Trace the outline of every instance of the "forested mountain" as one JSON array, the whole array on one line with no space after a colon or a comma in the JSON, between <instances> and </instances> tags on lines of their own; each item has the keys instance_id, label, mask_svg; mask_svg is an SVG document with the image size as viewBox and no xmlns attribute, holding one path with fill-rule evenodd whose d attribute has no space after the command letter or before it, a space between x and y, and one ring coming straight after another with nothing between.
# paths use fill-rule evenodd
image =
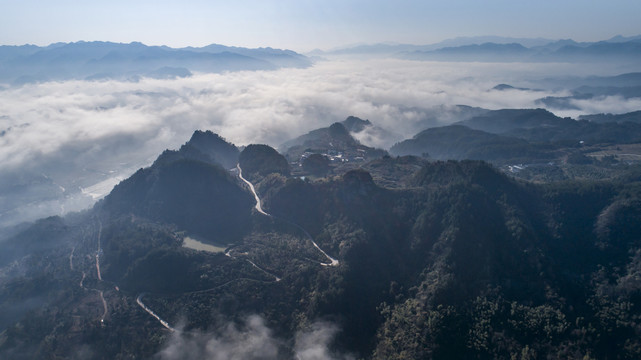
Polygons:
<instances>
[{"instance_id":1,"label":"forested mountain","mask_svg":"<svg viewBox=\"0 0 641 360\"><path fill-rule=\"evenodd\" d=\"M519 138L532 142L541 143L545 142L549 143L573 141L577 142L582 141L594 144L613 143L629 143L641 141L641 126L623 119L634 118L634 113L618 115L624 121L611 121L606 124L601 121L588 121L592 118L583 118L578 121L570 118L561 118L543 109L503 109L490 112L458 123L474 129Z\"/></svg>"},{"instance_id":2,"label":"forested mountain","mask_svg":"<svg viewBox=\"0 0 641 360\"><path fill-rule=\"evenodd\" d=\"M212 356L217 349L241 336L263 346L263 354L249 358L297 358L309 350L302 339L313 339L314 348L323 354L370 359L470 358L491 359L533 358L636 358L641 356L641 323L638 317L641 296L638 275L641 270L641 175L634 168L612 181L529 183L516 180L482 161L431 161L414 157L384 157L316 181L290 176L285 158L267 145L248 145L238 157L244 178L250 177L264 210L252 209L256 198L244 180L218 163L235 158L235 147L212 133L198 131L179 151L165 151L150 168L142 169L116 187L109 196L87 212L42 220L3 241L0 277L0 306L7 311L0 318L0 353L3 358L170 358L168 349L181 350L182 358ZM198 250L186 245L193 237L212 247ZM452 130L474 135L482 132L457 125ZM510 137L505 146L521 146L526 141ZM489 140L502 144L500 135L483 133Z\"/></svg>"},{"instance_id":3,"label":"forested mountain","mask_svg":"<svg viewBox=\"0 0 641 360\"><path fill-rule=\"evenodd\" d=\"M245 170L245 174L251 177L260 176L266 176L270 174L279 174L287 177L290 174L289 165L284 156L280 154L274 149L267 145L261 144L252 144L243 149L240 155L238 164Z\"/></svg>"},{"instance_id":4,"label":"forested mountain","mask_svg":"<svg viewBox=\"0 0 641 360\"><path fill-rule=\"evenodd\" d=\"M226 169L234 168L238 162L240 151L234 144L229 143L218 135L213 133L210 131L195 131L190 140L180 149L179 153L181 154L194 153L188 148L192 147L208 157L205 161L219 164ZM192 156L199 160L198 154L193 154Z\"/></svg>"},{"instance_id":5,"label":"forested mountain","mask_svg":"<svg viewBox=\"0 0 641 360\"><path fill-rule=\"evenodd\" d=\"M495 134L479 130L474 130L462 125L451 125L437 128L431 128L421 132L411 139L406 140L395 145L390 150L391 154L400 156L411 155L430 157L435 159L446 160L450 159L454 160L469 159L501 162L545 161L554 157L550 149L532 144L525 140L514 137Z\"/></svg>"},{"instance_id":6,"label":"forested mountain","mask_svg":"<svg viewBox=\"0 0 641 360\"><path fill-rule=\"evenodd\" d=\"M641 123L641 111L630 112L632 113L618 114L597 114L580 116L579 119L598 123L623 122L630 122Z\"/></svg>"},{"instance_id":7,"label":"forested mountain","mask_svg":"<svg viewBox=\"0 0 641 360\"><path fill-rule=\"evenodd\" d=\"M369 120L364 120L351 116L342 122L333 123L329 127L317 129L284 143L280 147L287 159L292 162L302 163L305 158L311 154L322 154L329 157L334 160L342 162L348 161L359 162L380 157L386 154L385 150L375 148L361 144L354 136L367 133L382 137L389 137L394 136L382 129L373 125Z\"/></svg>"},{"instance_id":8,"label":"forested mountain","mask_svg":"<svg viewBox=\"0 0 641 360\"><path fill-rule=\"evenodd\" d=\"M459 122L453 125L429 128L406 140L397 143L389 149L392 155L413 155L428 159L447 160L471 159L488 161L513 176L532 181L553 181L577 179L588 180L602 180L616 178L638 165L640 156L641 128L636 120L636 112L617 115L595 115L582 117L578 120L558 117L543 109L504 109L489 111Z\"/></svg>"}]
</instances>

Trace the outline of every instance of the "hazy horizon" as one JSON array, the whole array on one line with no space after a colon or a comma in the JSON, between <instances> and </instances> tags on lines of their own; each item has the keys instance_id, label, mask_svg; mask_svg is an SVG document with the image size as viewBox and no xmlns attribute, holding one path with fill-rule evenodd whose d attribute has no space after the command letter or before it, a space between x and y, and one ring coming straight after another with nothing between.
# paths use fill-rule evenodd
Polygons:
<instances>
[{"instance_id":1,"label":"hazy horizon","mask_svg":"<svg viewBox=\"0 0 641 360\"><path fill-rule=\"evenodd\" d=\"M435 45L453 40L469 40L471 43L478 39L495 38L500 39L513 40L517 43L521 40L528 40L544 42L550 41L551 42L565 40L570 40L589 43L605 41L618 37L629 38L633 38L641 36L641 30L639 33L621 34L617 33L605 38L594 38L579 40L575 38L565 37L540 37L531 36L519 37L506 35L488 34L481 34L477 35L471 34L440 38L432 41L424 42L406 42L390 40L382 40L360 41L330 45L322 48L320 47L302 50L290 47L278 47L267 44L245 46L233 43L216 42L216 41L193 44L170 45L162 42L152 43L142 41L134 39L122 41L98 38L94 39L89 39L79 38L75 40L65 40L45 42L0 43L0 46L25 46L32 45L40 47L45 47L57 44L102 42L107 43L125 44L138 43L148 46L164 46L177 49L184 48L199 48L211 45L220 45L228 47L232 47L252 49L265 48L271 48L283 50L291 50L301 54L305 54L315 51L313 50L331 51L361 46L380 45L405 45L418 46Z\"/></svg>"},{"instance_id":2,"label":"hazy horizon","mask_svg":"<svg viewBox=\"0 0 641 360\"><path fill-rule=\"evenodd\" d=\"M0 44L13 45L33 44L41 46L59 42L91 41L142 42L148 45L165 45L173 47L204 46L212 43L243 47L271 47L306 52L316 49L325 50L357 44L390 42L421 45L437 43L447 39L481 35L523 38L573 39L577 41L596 41L605 40L617 35L632 36L641 34L637 15L641 12L641 3L634 1L586 1L573 0L561 2L548 1L527 3L498 0L479 2L468 0L454 2L448 1L423 1L409 0L391 3L380 1L258 1L254 0L229 3L214 3L203 1L194 1L187 4L174 1L154 2L150 1L127 2L119 0L100 4L69 1L46 3L31 1L1 1L3 11L0 15Z\"/></svg>"}]
</instances>

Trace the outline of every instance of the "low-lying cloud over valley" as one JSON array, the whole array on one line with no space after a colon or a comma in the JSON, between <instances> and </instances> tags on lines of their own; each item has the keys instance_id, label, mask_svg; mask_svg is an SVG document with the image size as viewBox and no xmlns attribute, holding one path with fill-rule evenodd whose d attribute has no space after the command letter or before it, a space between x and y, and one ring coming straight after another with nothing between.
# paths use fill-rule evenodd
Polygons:
<instances>
[{"instance_id":1,"label":"low-lying cloud over valley","mask_svg":"<svg viewBox=\"0 0 641 360\"><path fill-rule=\"evenodd\" d=\"M496 84L504 83L524 88L537 88L542 78L594 74L594 70L561 63L539 64L448 63L384 59L370 60L343 60L319 61L311 68L232 72L219 74L195 74L191 77L175 79L157 79L143 78L136 81L72 81L29 84L18 87L7 86L0 90L0 196L0 226L85 207L109 190L110 186L95 190L98 183L110 185L128 176L138 168L149 165L163 149L180 147L196 129L212 130L235 144L265 143L277 147L285 141L316 128L323 127L352 115L368 119L394 136L383 139L372 133L359 139L369 145L385 148L426 128L461 120L457 104L488 109L541 107L537 98L571 96L570 90L557 87L547 90L491 90ZM641 108L641 99L606 96L587 100L572 100L578 110L549 109L560 116L574 116L598 112L623 113ZM595 73L599 75L616 75L616 73Z\"/></svg>"}]
</instances>

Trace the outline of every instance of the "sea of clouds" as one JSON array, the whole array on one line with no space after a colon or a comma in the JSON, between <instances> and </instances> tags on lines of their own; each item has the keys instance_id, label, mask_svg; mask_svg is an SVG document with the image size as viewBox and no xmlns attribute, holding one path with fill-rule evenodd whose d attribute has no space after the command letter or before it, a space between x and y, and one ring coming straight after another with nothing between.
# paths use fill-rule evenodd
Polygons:
<instances>
[{"instance_id":1,"label":"sea of clouds","mask_svg":"<svg viewBox=\"0 0 641 360\"><path fill-rule=\"evenodd\" d=\"M275 71L247 71L216 74L197 74L188 78L160 80L143 78L138 81L65 81L0 87L0 175L0 199L11 206L0 207L0 227L3 214L12 222L85 207L108 192L112 186L141 167L148 166L163 149L174 149L186 142L195 130L212 130L235 144L265 143L277 147L285 141L317 128L327 126L350 115L368 119L394 136L377 137L375 132L359 138L369 145L385 148L428 127L446 124L458 120L456 105L468 105L488 109L540 107L535 100L547 96L570 96L569 89L558 88L540 91L511 90L505 91L491 90L499 83L535 88L541 78L559 76L616 75L616 69L588 68L571 64L471 63L424 62L389 59L361 60L351 58L319 62L308 69L283 69ZM575 116L593 113L623 113L641 109L641 99L611 96L573 103L580 110L554 111L558 116ZM13 182L22 184L19 190L28 188L29 179L34 176L48 179L60 189L60 194L41 202L36 195L23 202L15 198L21 191L7 193Z\"/></svg>"}]
</instances>

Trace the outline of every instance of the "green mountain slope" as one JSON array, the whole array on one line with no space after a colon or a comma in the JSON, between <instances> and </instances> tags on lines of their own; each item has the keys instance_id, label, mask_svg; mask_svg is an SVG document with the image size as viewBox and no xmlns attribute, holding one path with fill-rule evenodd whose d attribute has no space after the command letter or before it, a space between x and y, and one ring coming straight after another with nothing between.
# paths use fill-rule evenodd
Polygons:
<instances>
[{"instance_id":1,"label":"green mountain slope","mask_svg":"<svg viewBox=\"0 0 641 360\"><path fill-rule=\"evenodd\" d=\"M0 307L16 310L22 302L35 305L1 318L0 353L3 357L74 357L82 347L96 358L152 358L182 339L206 353L209 336L222 339L238 333L250 338L246 318L258 313L279 358L297 358L301 333L323 323L340 328L340 333L325 343L327 353L377 359L470 358L491 359L534 358L637 358L641 352L640 308L641 234L638 226L641 209L641 184L636 173L607 182L572 182L537 184L515 181L483 161L426 161L412 157L379 159L361 168L316 181L302 180L277 171L283 157L270 148L249 145L240 155L241 168L262 181L257 185L266 215L253 210L254 198L239 180L191 145L164 153L151 168L141 170L119 185L103 202L84 214L45 220L5 241L16 250L0 269ZM230 245L222 252L214 253L182 247L183 230L216 240L223 236ZM181 332L173 333L138 304L144 293L144 304L173 328L183 323ZM338 266L329 266L324 253L338 260ZM474 134L480 131L454 126L456 130ZM43 244L33 252L32 244Z\"/></svg>"},{"instance_id":2,"label":"green mountain slope","mask_svg":"<svg viewBox=\"0 0 641 360\"><path fill-rule=\"evenodd\" d=\"M451 159L456 160L467 159L503 162L509 161L518 162L524 159L540 161L551 158L551 154L543 148L531 144L525 140L513 137L494 134L479 130L474 130L462 125L452 125L424 130L412 138L396 144L389 150L391 154L400 156L407 155L423 156L443 160Z\"/></svg>"}]
</instances>

